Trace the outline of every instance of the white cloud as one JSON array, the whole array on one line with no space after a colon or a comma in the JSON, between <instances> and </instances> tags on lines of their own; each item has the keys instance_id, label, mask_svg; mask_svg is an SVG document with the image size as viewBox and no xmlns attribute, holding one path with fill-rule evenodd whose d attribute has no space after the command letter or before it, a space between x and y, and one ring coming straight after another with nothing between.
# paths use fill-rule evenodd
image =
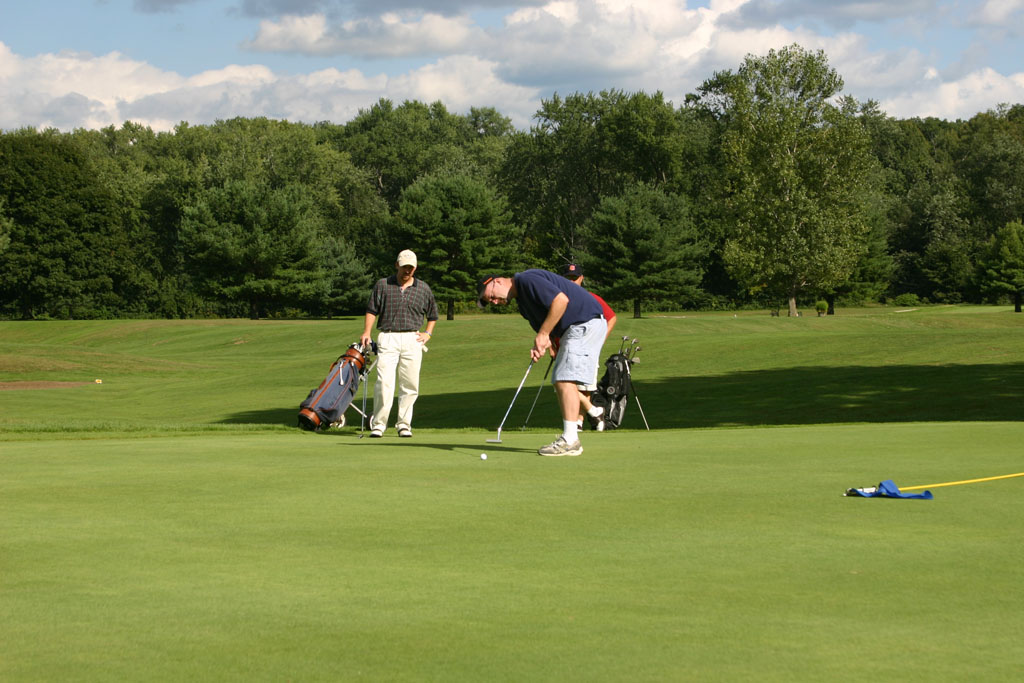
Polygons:
<instances>
[{"instance_id":1,"label":"white cloud","mask_svg":"<svg viewBox=\"0 0 1024 683\"><path fill-rule=\"evenodd\" d=\"M237 87L256 86L273 82L275 77L271 70L263 66L256 65L248 66L231 65L222 69L206 71L189 78L186 82L186 87L203 87L224 84Z\"/></svg>"},{"instance_id":2,"label":"white cloud","mask_svg":"<svg viewBox=\"0 0 1024 683\"><path fill-rule=\"evenodd\" d=\"M15 77L20 69L20 60L12 51L8 46L0 41L0 81L6 81Z\"/></svg>"},{"instance_id":3,"label":"white cloud","mask_svg":"<svg viewBox=\"0 0 1024 683\"><path fill-rule=\"evenodd\" d=\"M4 45L0 43L0 127L5 129L27 125L65 129L77 127L98 128L117 121L120 103L155 93L166 92L181 86L186 81L176 74L162 71L142 62L129 59L116 52L98 57L87 53L65 52L23 58L14 54Z\"/></svg>"},{"instance_id":4,"label":"white cloud","mask_svg":"<svg viewBox=\"0 0 1024 683\"><path fill-rule=\"evenodd\" d=\"M872 50L867 40L862 36L846 32L819 44L829 58L829 63L844 79L844 92L860 99L869 99L864 93L875 93L872 98L877 100L883 95L902 91L907 85L927 76L929 63L925 56L917 51L903 48L887 51Z\"/></svg>"},{"instance_id":5,"label":"white cloud","mask_svg":"<svg viewBox=\"0 0 1024 683\"><path fill-rule=\"evenodd\" d=\"M78 127L99 128L132 120L159 130L168 130L181 121L207 124L219 118L262 115L306 121L329 120L344 121L376 100L387 87L387 76L369 77L357 71L324 70L304 75L287 77L276 75L264 66L231 66L203 72L188 78L132 60L116 52L101 56L78 53L47 54L22 59L0 42L0 129L10 129L28 125L41 128L54 127L66 130Z\"/></svg>"},{"instance_id":6,"label":"white cloud","mask_svg":"<svg viewBox=\"0 0 1024 683\"><path fill-rule=\"evenodd\" d=\"M579 22L579 15L576 3L571 0L556 0L541 7L529 7L512 12L506 19L506 26L513 26L527 24L536 24L552 20L566 26L573 26Z\"/></svg>"},{"instance_id":7,"label":"white cloud","mask_svg":"<svg viewBox=\"0 0 1024 683\"><path fill-rule=\"evenodd\" d=\"M163 131L184 120L198 125L236 116L264 116L310 122L325 120L343 122L381 98L441 101L452 111L465 111L472 106L494 106L521 127L528 125L542 98L558 93L610 89L660 91L677 104L719 70L738 68L748 54L762 55L795 42L811 50L823 49L846 83L845 93L861 99L874 98L893 116L967 117L1003 102L1024 102L1024 74L977 67L982 58L965 59L966 53L889 44L858 30L827 34L801 23L794 29L773 21L756 25L737 24L738 12L770 6L758 0L711 0L707 7L688 7L684 0L552 0L505 11L502 23L489 13L485 29L466 13L383 11L400 3L386 1L374 15L335 21L330 14L284 15L260 22L244 48L263 52L315 57L347 55L381 60L381 73L373 74L353 68L329 68L293 75L259 65L223 65L186 77L114 51L99 56L81 52L60 52L24 57L0 42L0 129L24 126L99 127L133 120ZM907 8L932 7L937 0L906 0L886 10L873 0L862 4L842 1L842 11L863 15L906 14ZM1012 21L1024 7L1024 0L989 0L978 8L973 21ZM394 68L394 62L412 56L426 57L415 67ZM782 0L777 10L809 7L808 0ZM324 8L323 3L289 3L298 12L303 5ZM988 36L986 46L999 51L1000 42Z\"/></svg>"},{"instance_id":8,"label":"white cloud","mask_svg":"<svg viewBox=\"0 0 1024 683\"><path fill-rule=\"evenodd\" d=\"M388 96L394 100L415 99L426 102L442 101L450 111L465 112L471 107L481 107L492 106L513 120L514 125L525 128L539 106L541 93L537 88L514 85L502 80L496 73L496 63L474 57L457 56L442 59L435 63L390 80L387 87Z\"/></svg>"},{"instance_id":9,"label":"white cloud","mask_svg":"<svg viewBox=\"0 0 1024 683\"><path fill-rule=\"evenodd\" d=\"M483 36L482 30L474 26L468 16L449 17L430 13L410 18L393 13L347 21L329 27L326 17L320 14L301 17L288 16L276 21L261 21L258 34L243 46L251 50L265 52L292 52L310 55L349 55L373 58L395 58L416 55L445 55L472 48L473 41Z\"/></svg>"},{"instance_id":10,"label":"white cloud","mask_svg":"<svg viewBox=\"0 0 1024 683\"><path fill-rule=\"evenodd\" d=\"M892 116L899 118L922 117L932 116L951 120L959 118L967 119L982 111L993 109L1000 103L1024 103L1024 71L1007 77L988 68L984 68L955 81L943 82L925 76L915 89L881 101L881 108Z\"/></svg>"},{"instance_id":11,"label":"white cloud","mask_svg":"<svg viewBox=\"0 0 1024 683\"><path fill-rule=\"evenodd\" d=\"M1024 0L985 0L977 11L973 13L971 19L978 24L1001 27L1011 20L1015 14L1024 12ZM1020 16L1015 19L1021 21Z\"/></svg>"},{"instance_id":12,"label":"white cloud","mask_svg":"<svg viewBox=\"0 0 1024 683\"><path fill-rule=\"evenodd\" d=\"M296 52L310 54L320 54L324 48L327 30L327 19L322 13L306 16L286 16L277 21L264 20L260 22L258 32L255 38L245 44L248 49L269 52Z\"/></svg>"},{"instance_id":13,"label":"white cloud","mask_svg":"<svg viewBox=\"0 0 1024 683\"><path fill-rule=\"evenodd\" d=\"M309 123L325 120L343 123L384 96L398 102L407 99L428 101L442 100L451 111L466 111L473 106L493 106L525 128L540 102L537 89L504 83L495 73L495 63L473 57L450 57L399 76L369 76L358 70L327 69L296 76L277 74L262 66L230 66L186 78L128 59L117 52L102 56L69 53L21 59L0 42L0 129L11 129L27 125L68 130L78 127L99 128L132 120L159 130L169 130L182 120L197 124L239 116L265 116Z\"/></svg>"}]
</instances>

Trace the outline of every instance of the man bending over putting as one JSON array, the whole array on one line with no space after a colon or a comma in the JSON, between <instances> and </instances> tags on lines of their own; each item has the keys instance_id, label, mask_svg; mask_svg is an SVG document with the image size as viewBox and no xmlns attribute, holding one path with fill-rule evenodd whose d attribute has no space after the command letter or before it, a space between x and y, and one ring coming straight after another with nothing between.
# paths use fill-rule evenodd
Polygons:
<instances>
[{"instance_id":1,"label":"man bending over putting","mask_svg":"<svg viewBox=\"0 0 1024 683\"><path fill-rule=\"evenodd\" d=\"M489 304L506 305L515 297L520 312L536 333L530 355L534 363L550 349L552 336L560 338L561 342L553 365L552 382L559 400L564 432L552 443L539 449L538 454L545 456L576 456L583 452L579 437L577 419L580 406L580 385L590 385L596 375L600 354L607 328L600 306L591 294L578 285L556 274L545 270L531 269L506 277L490 275L480 279L478 286L478 301L481 308Z\"/></svg>"}]
</instances>

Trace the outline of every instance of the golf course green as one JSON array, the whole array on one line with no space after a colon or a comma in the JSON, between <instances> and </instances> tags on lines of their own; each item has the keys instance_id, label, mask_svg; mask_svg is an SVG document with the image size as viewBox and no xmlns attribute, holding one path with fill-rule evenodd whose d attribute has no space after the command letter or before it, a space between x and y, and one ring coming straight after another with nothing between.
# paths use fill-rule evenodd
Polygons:
<instances>
[{"instance_id":1,"label":"golf course green","mask_svg":"<svg viewBox=\"0 0 1024 683\"><path fill-rule=\"evenodd\" d=\"M774 318L765 312L656 314L620 321L604 350L611 355L625 336L642 346L633 375L649 432L632 397L622 430L583 433L580 458L541 458L535 452L561 429L554 396L535 367L507 419L500 443L489 443L528 365L532 332L518 315L473 314L439 321L424 361L412 439L363 439L353 410L346 428L313 434L295 428L298 405L362 329L362 319L271 320L0 322L0 680L536 681L883 680L1016 681L1024 668L1024 477L933 488L934 500L844 498L844 490L889 479L907 487L1024 472L1024 317L1006 306L843 309L834 317Z\"/></svg>"}]
</instances>

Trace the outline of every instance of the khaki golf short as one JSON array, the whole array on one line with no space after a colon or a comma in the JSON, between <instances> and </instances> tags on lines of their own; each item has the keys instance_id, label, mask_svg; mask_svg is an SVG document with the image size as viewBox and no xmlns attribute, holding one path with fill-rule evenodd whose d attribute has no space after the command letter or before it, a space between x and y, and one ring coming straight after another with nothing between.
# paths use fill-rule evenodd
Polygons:
<instances>
[{"instance_id":1,"label":"khaki golf short","mask_svg":"<svg viewBox=\"0 0 1024 683\"><path fill-rule=\"evenodd\" d=\"M607 332L607 323L602 316L583 323L571 326L560 339L560 347L554 362L552 376L552 384L559 382L575 382L583 391L593 391L596 386L601 351Z\"/></svg>"}]
</instances>

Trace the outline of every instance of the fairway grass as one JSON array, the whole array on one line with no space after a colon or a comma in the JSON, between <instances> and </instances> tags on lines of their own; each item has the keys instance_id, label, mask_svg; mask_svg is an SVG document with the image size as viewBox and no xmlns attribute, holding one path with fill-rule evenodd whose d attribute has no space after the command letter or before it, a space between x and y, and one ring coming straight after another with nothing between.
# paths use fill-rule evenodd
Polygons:
<instances>
[{"instance_id":1,"label":"fairway grass","mask_svg":"<svg viewBox=\"0 0 1024 683\"><path fill-rule=\"evenodd\" d=\"M519 430L540 380L529 383L498 444L487 443L522 374L530 337L521 318L485 316L440 325L424 368L424 394L414 439L360 439L357 428L315 435L292 428L297 404L349 340L356 322L194 322L0 323L0 382L84 381L71 389L0 391L0 680L704 681L709 680L1019 680L1024 660L1024 495L1024 477L934 489L932 501L846 498L845 489L891 479L903 487L1024 472L1020 324L1003 310L967 308L834 319L785 320L714 315L622 321L623 332L640 337L651 362L635 369L652 432L643 431L631 404L632 429L583 436L583 457L539 458L535 450L556 434L553 398L544 390L532 430Z\"/></svg>"}]
</instances>

